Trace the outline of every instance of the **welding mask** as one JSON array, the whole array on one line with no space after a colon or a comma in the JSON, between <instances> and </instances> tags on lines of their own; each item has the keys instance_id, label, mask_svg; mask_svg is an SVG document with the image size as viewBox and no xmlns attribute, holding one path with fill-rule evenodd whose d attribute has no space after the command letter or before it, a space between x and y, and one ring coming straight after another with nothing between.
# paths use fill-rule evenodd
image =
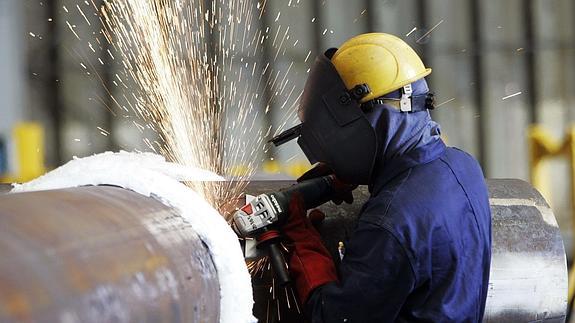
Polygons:
<instances>
[{"instance_id":1,"label":"welding mask","mask_svg":"<svg viewBox=\"0 0 575 323\"><path fill-rule=\"evenodd\" d=\"M311 163L322 162L328 165L342 181L352 184L368 184L370 179L377 151L377 144L376 133L365 116L361 108L360 100L371 92L366 84L360 84L348 90L330 59L337 49L330 49L324 54L317 57L306 82L299 106L298 115L302 123L295 127L290 129L271 140L278 146L299 136L298 143L305 155Z\"/></svg>"}]
</instances>

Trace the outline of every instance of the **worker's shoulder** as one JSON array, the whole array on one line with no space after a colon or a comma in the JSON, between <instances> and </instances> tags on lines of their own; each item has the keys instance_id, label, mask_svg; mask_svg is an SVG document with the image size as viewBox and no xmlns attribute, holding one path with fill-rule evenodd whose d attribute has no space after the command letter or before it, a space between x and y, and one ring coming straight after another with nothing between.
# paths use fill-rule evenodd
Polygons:
<instances>
[{"instance_id":1,"label":"worker's shoulder","mask_svg":"<svg viewBox=\"0 0 575 323\"><path fill-rule=\"evenodd\" d=\"M411 201L410 205L416 205L420 203L427 205L434 205L438 198L445 200L447 194L453 194L455 189L470 183L477 183L484 186L484 180L482 171L478 163L471 155L464 151L457 148L447 147L444 152L438 158L427 163L418 165L410 169L402 179L400 185L396 185L394 195L390 206L401 206L402 209L405 201Z\"/></svg>"},{"instance_id":2,"label":"worker's shoulder","mask_svg":"<svg viewBox=\"0 0 575 323\"><path fill-rule=\"evenodd\" d=\"M458 148L454 147L447 147L444 154L438 159L447 164L452 168L459 168L466 171L472 171L483 175L479 164L475 158L470 154Z\"/></svg>"},{"instance_id":3,"label":"worker's shoulder","mask_svg":"<svg viewBox=\"0 0 575 323\"><path fill-rule=\"evenodd\" d=\"M394 228L405 222L411 223L417 217L417 222L427 223L432 220L440 217L448 204L466 203L469 198L466 193L468 191L484 195L486 194L484 178L478 163L471 155L459 149L450 147L438 158L430 162L413 167L384 187L377 195L372 197L365 206L363 220L387 227L392 223Z\"/></svg>"},{"instance_id":4,"label":"worker's shoulder","mask_svg":"<svg viewBox=\"0 0 575 323\"><path fill-rule=\"evenodd\" d=\"M484 176L481 167L474 157L465 151L452 147L447 147L442 155L438 158L428 163L419 165L410 170L409 175L398 189L396 193L395 201L402 204L403 198L426 204L433 203L434 200L439 199L444 201L446 197L451 196L459 191L463 193L467 191L479 191L486 194L486 188Z\"/></svg>"},{"instance_id":5,"label":"worker's shoulder","mask_svg":"<svg viewBox=\"0 0 575 323\"><path fill-rule=\"evenodd\" d=\"M413 167L409 177L409 182L413 183L418 181L420 177L430 177L440 179L444 179L441 175L445 176L451 173L457 176L461 175L470 176L483 176L481 168L476 159L470 154L456 147L446 147L445 151L436 159L430 162Z\"/></svg>"},{"instance_id":6,"label":"worker's shoulder","mask_svg":"<svg viewBox=\"0 0 575 323\"><path fill-rule=\"evenodd\" d=\"M479 201L483 204L488 203L488 191L484 175L480 165L475 158L466 152L456 148L448 148L445 153L439 160L446 165L453 174L458 183L472 203L476 206Z\"/></svg>"}]
</instances>

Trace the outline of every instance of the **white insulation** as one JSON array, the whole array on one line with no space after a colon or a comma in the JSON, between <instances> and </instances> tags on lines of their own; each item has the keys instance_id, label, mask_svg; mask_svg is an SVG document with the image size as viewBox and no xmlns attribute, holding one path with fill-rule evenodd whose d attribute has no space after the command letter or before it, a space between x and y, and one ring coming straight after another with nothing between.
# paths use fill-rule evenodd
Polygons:
<instances>
[{"instance_id":1,"label":"white insulation","mask_svg":"<svg viewBox=\"0 0 575 323\"><path fill-rule=\"evenodd\" d=\"M178 209L183 217L189 221L202 240L206 243L212 256L219 278L221 298L221 307L220 322L226 323L237 322L256 322L252 314L253 301L251 281L237 237L221 215L198 194L179 181L223 180L223 178L213 173L168 162L161 156L150 153L107 152L84 158L75 159L37 179L14 187L12 192L21 192L67 188L80 186L105 184L119 186L149 197L154 197L169 206Z\"/></svg>"}]
</instances>

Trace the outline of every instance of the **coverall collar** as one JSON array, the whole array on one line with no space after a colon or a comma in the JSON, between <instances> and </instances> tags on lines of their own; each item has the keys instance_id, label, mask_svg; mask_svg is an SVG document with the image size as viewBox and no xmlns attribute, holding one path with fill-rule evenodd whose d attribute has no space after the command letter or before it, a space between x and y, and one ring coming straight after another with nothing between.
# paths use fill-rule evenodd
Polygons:
<instances>
[{"instance_id":1,"label":"coverall collar","mask_svg":"<svg viewBox=\"0 0 575 323\"><path fill-rule=\"evenodd\" d=\"M436 140L410 151L405 154L390 160L385 161L376 165L374 171L375 173L372 181L369 185L369 190L372 196L378 194L385 185L398 175L409 169L419 165L428 163L440 157L445 151L446 147L442 140Z\"/></svg>"}]
</instances>

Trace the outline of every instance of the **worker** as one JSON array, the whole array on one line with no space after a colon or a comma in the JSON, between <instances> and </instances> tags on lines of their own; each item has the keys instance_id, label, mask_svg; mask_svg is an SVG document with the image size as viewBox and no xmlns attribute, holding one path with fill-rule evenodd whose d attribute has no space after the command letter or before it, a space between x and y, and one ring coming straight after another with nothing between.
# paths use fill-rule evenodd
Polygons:
<instances>
[{"instance_id":1,"label":"worker","mask_svg":"<svg viewBox=\"0 0 575 323\"><path fill-rule=\"evenodd\" d=\"M396 36L382 33L368 33L351 38L338 49L330 49L317 58L306 82L298 113L302 123L290 131L311 163L321 162L343 181L350 184L367 184L371 195L363 207L355 230L345 245L345 251L337 272L331 257L308 218L301 199L293 198L290 207L290 218L282 230L290 247L289 269L301 302L305 305L307 314L312 322L482 322L488 286L491 252L491 221L488 193L482 171L475 159L464 151L446 146L440 136L440 127L431 119L429 110L434 108L433 99L424 77L431 73L411 47Z\"/></svg>"}]
</instances>

